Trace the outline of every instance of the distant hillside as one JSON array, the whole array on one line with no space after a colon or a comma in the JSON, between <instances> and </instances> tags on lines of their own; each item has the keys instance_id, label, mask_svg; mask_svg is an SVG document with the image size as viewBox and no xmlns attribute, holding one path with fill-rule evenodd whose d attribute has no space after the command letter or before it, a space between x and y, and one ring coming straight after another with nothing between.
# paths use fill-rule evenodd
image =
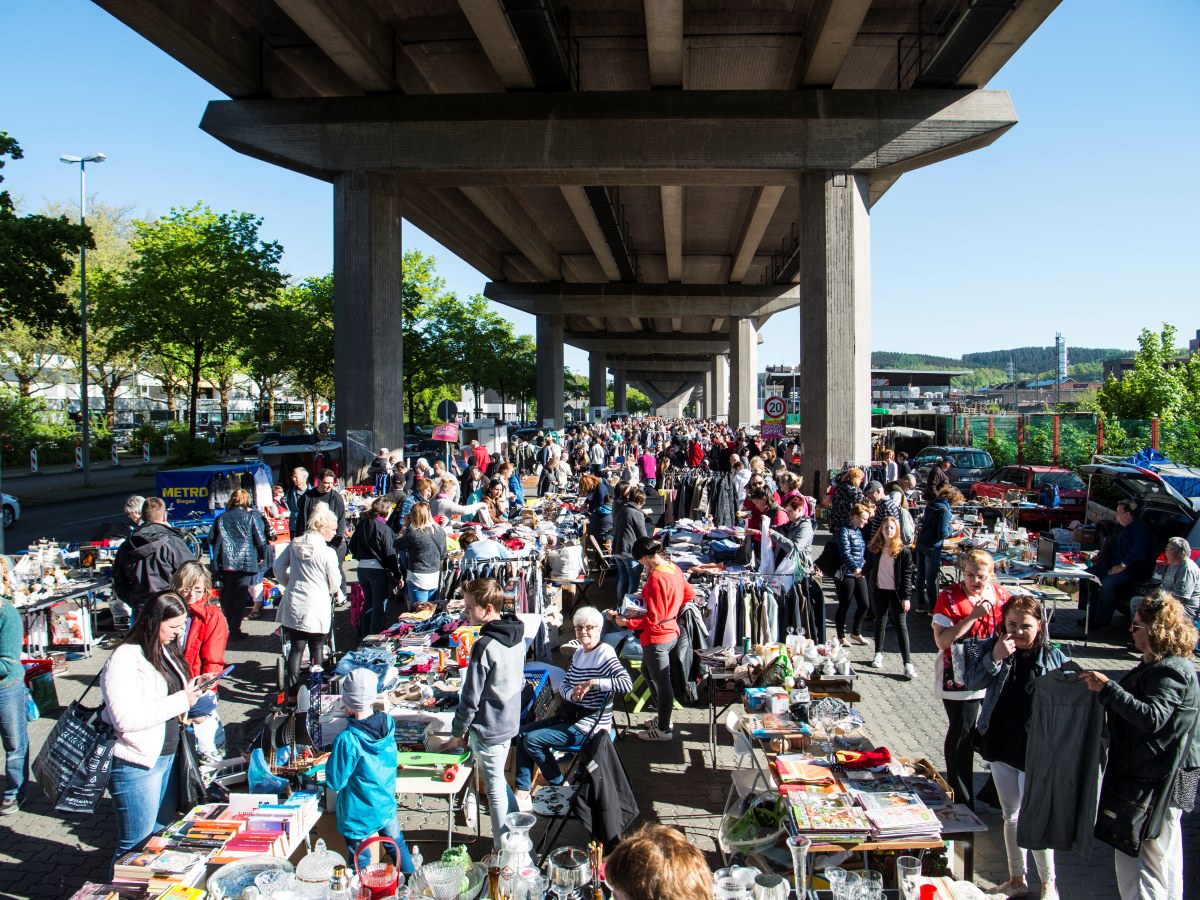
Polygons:
<instances>
[{"instance_id":1,"label":"distant hillside","mask_svg":"<svg viewBox=\"0 0 1200 900\"><path fill-rule=\"evenodd\" d=\"M1011 358L1017 373L1037 373L1057 370L1057 355L1054 346L1049 347L1023 347L1010 350L1002 350L963 354L962 360L966 365L996 368L1006 368ZM1075 347L1068 345L1068 359L1071 364L1080 364L1096 362L1115 357L1132 356L1134 351L1109 348L1095 348Z\"/></svg>"},{"instance_id":2,"label":"distant hillside","mask_svg":"<svg viewBox=\"0 0 1200 900\"><path fill-rule=\"evenodd\" d=\"M872 366L879 368L914 368L947 369L960 368L1006 370L1011 358L1018 378L1025 378L1044 373L1054 372L1057 368L1056 348L1052 347L1028 347L964 354L961 359L927 354L880 351L872 352ZM1072 372L1080 375L1100 370L1096 364L1102 360L1114 357L1132 356L1134 351L1106 348L1089 348L1068 346L1068 356Z\"/></svg>"},{"instance_id":3,"label":"distant hillside","mask_svg":"<svg viewBox=\"0 0 1200 900\"><path fill-rule=\"evenodd\" d=\"M923 369L954 369L964 367L963 360L954 358L922 354L885 351L877 351L872 353L872 366L878 368Z\"/></svg>"}]
</instances>

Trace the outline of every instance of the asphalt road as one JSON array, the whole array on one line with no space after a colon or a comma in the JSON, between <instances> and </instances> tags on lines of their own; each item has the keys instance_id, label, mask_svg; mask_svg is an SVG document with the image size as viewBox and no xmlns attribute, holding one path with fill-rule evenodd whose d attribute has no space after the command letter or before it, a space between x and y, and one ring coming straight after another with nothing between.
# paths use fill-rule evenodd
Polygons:
<instances>
[{"instance_id":1,"label":"asphalt road","mask_svg":"<svg viewBox=\"0 0 1200 900\"><path fill-rule=\"evenodd\" d=\"M42 538L54 538L61 542L90 542L106 522L118 522L124 518L123 510L125 494L115 496L82 497L55 501L44 505L22 508L22 515L16 524L5 532L5 547L9 553L17 551Z\"/></svg>"}]
</instances>

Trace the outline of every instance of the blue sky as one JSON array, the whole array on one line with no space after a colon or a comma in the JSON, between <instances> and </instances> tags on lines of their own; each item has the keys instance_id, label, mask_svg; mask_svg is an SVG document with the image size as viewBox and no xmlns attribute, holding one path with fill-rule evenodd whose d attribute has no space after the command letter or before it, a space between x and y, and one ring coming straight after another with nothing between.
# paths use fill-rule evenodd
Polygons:
<instances>
[{"instance_id":1,"label":"blue sky","mask_svg":"<svg viewBox=\"0 0 1200 900\"><path fill-rule=\"evenodd\" d=\"M1171 321L1186 341L1200 326L1196 281L1196 210L1200 184L1193 173L1192 152L1200 142L1200 57L1193 44L1200 31L1200 5L1192 0L1166 0L1137 4L1112 0L1066 0L988 86L1009 91L1021 122L991 147L904 176L872 210L873 349L950 354L1027 345L1052 345L1057 330L1073 345L1133 347L1140 328ZM30 211L52 201L77 199L78 171L58 162L58 155L105 152L109 160L89 169L89 195L152 216L201 201L219 210L248 210L264 217L263 235L284 245L284 269L296 278L330 271L332 252L332 190L328 185L238 155L197 129L205 104L221 94L87 0L0 1L0 33L5 36L5 77L0 89L0 128L19 140L26 157L4 167L5 185ZM407 223L404 244L437 256L439 272L462 298L481 291L486 279ZM798 362L798 312L775 316L759 354L760 365ZM586 354L567 347L566 365L586 374ZM532 333L532 318L499 306L522 332Z\"/></svg>"}]
</instances>

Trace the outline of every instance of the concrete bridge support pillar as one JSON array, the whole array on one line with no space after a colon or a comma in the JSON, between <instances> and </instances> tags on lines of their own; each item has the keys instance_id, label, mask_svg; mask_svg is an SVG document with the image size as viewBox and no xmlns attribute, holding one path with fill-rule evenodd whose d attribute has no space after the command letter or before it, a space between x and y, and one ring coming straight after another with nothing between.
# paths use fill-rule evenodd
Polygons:
<instances>
[{"instance_id":1,"label":"concrete bridge support pillar","mask_svg":"<svg viewBox=\"0 0 1200 900\"><path fill-rule=\"evenodd\" d=\"M725 356L721 354L716 354L713 359L712 368L713 401L710 405L713 417L727 417L729 405L728 374L728 362Z\"/></svg>"},{"instance_id":2,"label":"concrete bridge support pillar","mask_svg":"<svg viewBox=\"0 0 1200 900\"><path fill-rule=\"evenodd\" d=\"M755 318L740 317L730 319L730 394L729 423L735 427L745 424L754 424L757 420L757 402L758 398L757 375L757 326Z\"/></svg>"},{"instance_id":3,"label":"concrete bridge support pillar","mask_svg":"<svg viewBox=\"0 0 1200 900\"><path fill-rule=\"evenodd\" d=\"M831 171L804 173L800 185L800 270L802 274L801 335L801 414L804 473L812 485L814 472L837 468L845 462L866 463L870 453L870 367L871 331L869 185L867 176Z\"/></svg>"},{"instance_id":4,"label":"concrete bridge support pillar","mask_svg":"<svg viewBox=\"0 0 1200 900\"><path fill-rule=\"evenodd\" d=\"M606 407L607 403L607 354L601 351L590 351L589 356L589 387L590 397L589 404L591 408Z\"/></svg>"},{"instance_id":5,"label":"concrete bridge support pillar","mask_svg":"<svg viewBox=\"0 0 1200 900\"><path fill-rule=\"evenodd\" d=\"M713 368L711 367L704 373L703 382L703 396L700 405L700 416L704 418L710 418L714 416L714 379Z\"/></svg>"},{"instance_id":6,"label":"concrete bridge support pillar","mask_svg":"<svg viewBox=\"0 0 1200 900\"><path fill-rule=\"evenodd\" d=\"M391 177L354 172L339 174L334 180L335 362L336 429L343 444L343 456L346 474L353 478L381 446L403 447L403 437L402 256L400 196Z\"/></svg>"},{"instance_id":7,"label":"concrete bridge support pillar","mask_svg":"<svg viewBox=\"0 0 1200 900\"><path fill-rule=\"evenodd\" d=\"M557 314L539 314L536 318L536 376L537 418L540 425L545 428L561 428L565 426L564 412L564 316Z\"/></svg>"},{"instance_id":8,"label":"concrete bridge support pillar","mask_svg":"<svg viewBox=\"0 0 1200 900\"><path fill-rule=\"evenodd\" d=\"M625 369L615 369L613 373L614 381L614 404L613 409L614 413L623 415L628 413L627 398L627 383Z\"/></svg>"}]
</instances>

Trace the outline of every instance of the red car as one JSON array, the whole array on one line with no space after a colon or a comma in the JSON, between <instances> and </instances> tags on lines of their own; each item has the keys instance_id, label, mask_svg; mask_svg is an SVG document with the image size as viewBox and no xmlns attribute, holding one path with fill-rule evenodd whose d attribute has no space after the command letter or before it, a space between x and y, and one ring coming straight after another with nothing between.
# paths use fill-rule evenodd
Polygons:
<instances>
[{"instance_id":1,"label":"red car","mask_svg":"<svg viewBox=\"0 0 1200 900\"><path fill-rule=\"evenodd\" d=\"M1022 509L1019 515L1019 524L1026 526L1043 527L1048 524L1059 525L1076 519L1083 520L1087 502L1087 485L1078 473L1067 469L1043 466L1011 465L999 468L987 480L974 485L973 496L977 499L990 498L1000 500L1008 499L1010 492L1020 492L1023 500L1036 503L1043 488L1048 484L1056 485L1059 495L1059 508L1052 511L1042 507Z\"/></svg>"}]
</instances>

